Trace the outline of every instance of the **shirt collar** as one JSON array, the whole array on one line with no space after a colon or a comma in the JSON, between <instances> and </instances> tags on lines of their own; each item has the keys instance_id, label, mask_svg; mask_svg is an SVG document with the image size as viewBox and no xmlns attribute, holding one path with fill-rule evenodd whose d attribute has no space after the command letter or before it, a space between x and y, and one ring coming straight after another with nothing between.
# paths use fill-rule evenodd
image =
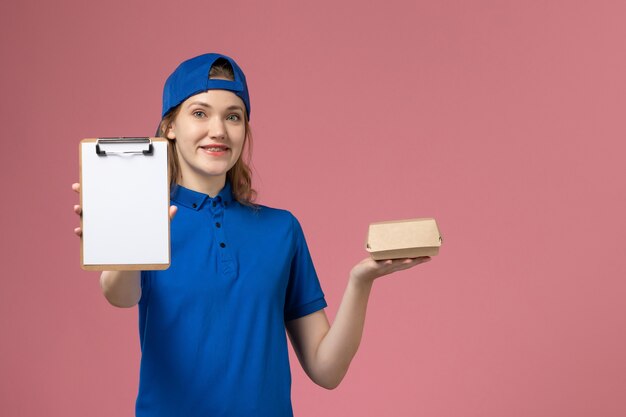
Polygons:
<instances>
[{"instance_id":1,"label":"shirt collar","mask_svg":"<svg viewBox=\"0 0 626 417\"><path fill-rule=\"evenodd\" d=\"M232 190L230 182L226 181L225 185L218 194L218 195L213 198L206 194L183 187L182 185L176 184L172 190L170 195L172 200L181 205L195 210L199 210L206 205L213 205L213 203L223 203L226 207L233 201Z\"/></svg>"}]
</instances>

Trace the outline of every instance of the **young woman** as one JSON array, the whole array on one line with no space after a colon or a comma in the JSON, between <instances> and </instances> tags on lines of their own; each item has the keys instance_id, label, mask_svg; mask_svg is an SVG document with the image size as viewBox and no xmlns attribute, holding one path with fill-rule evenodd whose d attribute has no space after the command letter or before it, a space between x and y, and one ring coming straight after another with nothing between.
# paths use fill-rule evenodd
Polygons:
<instances>
[{"instance_id":1,"label":"young woman","mask_svg":"<svg viewBox=\"0 0 626 417\"><path fill-rule=\"evenodd\" d=\"M251 173L244 156L250 145L250 103L245 76L234 60L221 54L205 54L183 62L167 80L164 88L162 119L157 134L168 139L170 154L172 263L166 271L103 271L100 280L104 295L111 304L121 307L139 306L139 325L142 354L136 416L292 416L290 393L291 382L285 328L304 371L315 383L332 390L341 382L360 344L369 294L376 278L429 261L428 257L388 261L362 260L351 270L346 291L331 327L324 310L327 305L299 223L290 212L253 203L255 193L251 186ZM81 207L75 206L74 211L80 215ZM79 192L79 183L72 188Z\"/></svg>"}]
</instances>

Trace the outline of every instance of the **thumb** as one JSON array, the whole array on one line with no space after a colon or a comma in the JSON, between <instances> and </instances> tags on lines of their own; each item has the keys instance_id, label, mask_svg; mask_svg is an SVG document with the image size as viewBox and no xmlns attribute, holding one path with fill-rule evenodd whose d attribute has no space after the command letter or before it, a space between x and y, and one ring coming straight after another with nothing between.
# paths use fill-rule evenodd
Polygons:
<instances>
[{"instance_id":1,"label":"thumb","mask_svg":"<svg viewBox=\"0 0 626 417\"><path fill-rule=\"evenodd\" d=\"M170 219L173 219L174 217L177 212L177 206L171 205L169 209L169 213Z\"/></svg>"}]
</instances>

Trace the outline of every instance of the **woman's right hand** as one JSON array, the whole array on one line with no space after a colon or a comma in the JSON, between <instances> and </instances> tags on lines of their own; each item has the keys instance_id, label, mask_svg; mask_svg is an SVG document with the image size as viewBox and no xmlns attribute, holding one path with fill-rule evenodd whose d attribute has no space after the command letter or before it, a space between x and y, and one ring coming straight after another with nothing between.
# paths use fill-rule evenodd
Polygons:
<instances>
[{"instance_id":1,"label":"woman's right hand","mask_svg":"<svg viewBox=\"0 0 626 417\"><path fill-rule=\"evenodd\" d=\"M170 206L169 209L169 213L170 219L173 219L177 211L177 206ZM74 212L80 217L82 214L82 207L79 205L74 205ZM72 188L76 193L80 194L80 184L78 183L73 183ZM81 227L77 227L74 229L74 233L78 236L82 236L82 231Z\"/></svg>"},{"instance_id":2,"label":"woman's right hand","mask_svg":"<svg viewBox=\"0 0 626 417\"><path fill-rule=\"evenodd\" d=\"M100 283L104 295L109 303L117 307L131 307L137 304L141 297L141 279L140 271L135 270L131 271L117 271L102 271L100 278ZM176 213L177 207L173 205L169 207L169 214L171 220ZM77 215L82 216L82 207L79 205L74 205L74 211ZM79 183L73 183L72 188L76 193L80 194L81 187ZM78 237L82 236L82 227L78 227L73 230Z\"/></svg>"},{"instance_id":3,"label":"woman's right hand","mask_svg":"<svg viewBox=\"0 0 626 417\"><path fill-rule=\"evenodd\" d=\"M82 214L82 209L80 205L74 205L74 211L77 215L81 216ZM76 193L80 194L80 184L78 183L72 183L72 188ZM74 229L74 233L78 236L82 236L82 231L81 227L78 227Z\"/></svg>"}]
</instances>

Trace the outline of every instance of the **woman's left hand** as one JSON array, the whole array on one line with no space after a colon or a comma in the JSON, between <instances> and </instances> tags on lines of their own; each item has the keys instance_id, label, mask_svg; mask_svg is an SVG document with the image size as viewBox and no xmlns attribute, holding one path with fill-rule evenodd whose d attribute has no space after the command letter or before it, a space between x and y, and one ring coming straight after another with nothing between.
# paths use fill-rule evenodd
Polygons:
<instances>
[{"instance_id":1,"label":"woman's left hand","mask_svg":"<svg viewBox=\"0 0 626 417\"><path fill-rule=\"evenodd\" d=\"M353 267L350 274L351 278L361 282L372 283L376 278L393 273L394 272L411 268L419 264L427 262L431 260L431 258L427 256L423 256L425 257L384 260L377 261L369 257L363 260Z\"/></svg>"}]
</instances>

